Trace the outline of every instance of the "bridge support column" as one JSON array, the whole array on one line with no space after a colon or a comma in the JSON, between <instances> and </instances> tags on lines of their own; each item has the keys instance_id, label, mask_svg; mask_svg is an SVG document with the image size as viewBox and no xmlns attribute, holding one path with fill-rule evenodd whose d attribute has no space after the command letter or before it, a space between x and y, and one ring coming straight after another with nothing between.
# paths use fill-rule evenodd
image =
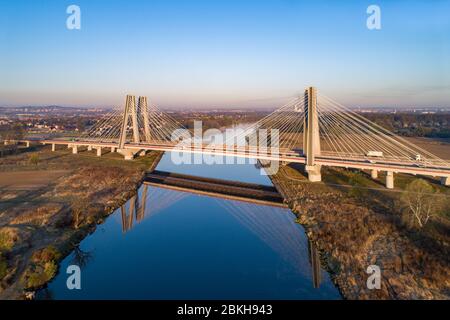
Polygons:
<instances>
[{"instance_id":1,"label":"bridge support column","mask_svg":"<svg viewBox=\"0 0 450 320\"><path fill-rule=\"evenodd\" d=\"M124 115L121 129L120 134L118 149L124 149L125 144L127 139L127 132L129 120L131 116L133 135L133 140L135 144L140 142L137 113L136 102L135 96L127 95L126 100L124 111Z\"/></svg>"},{"instance_id":2,"label":"bridge support column","mask_svg":"<svg viewBox=\"0 0 450 320\"><path fill-rule=\"evenodd\" d=\"M124 156L124 159L127 160L133 160L135 156L140 150L136 149L118 149L117 152Z\"/></svg>"},{"instance_id":3,"label":"bridge support column","mask_svg":"<svg viewBox=\"0 0 450 320\"><path fill-rule=\"evenodd\" d=\"M25 141L26 147L29 148L30 146L30 141Z\"/></svg>"},{"instance_id":4,"label":"bridge support column","mask_svg":"<svg viewBox=\"0 0 450 320\"><path fill-rule=\"evenodd\" d=\"M73 145L72 148L72 154L77 154L78 152L78 146L77 145Z\"/></svg>"},{"instance_id":5,"label":"bridge support column","mask_svg":"<svg viewBox=\"0 0 450 320\"><path fill-rule=\"evenodd\" d=\"M374 169L372 169L371 172L371 178L373 179L377 179L378 177L378 170Z\"/></svg>"},{"instance_id":6,"label":"bridge support column","mask_svg":"<svg viewBox=\"0 0 450 320\"><path fill-rule=\"evenodd\" d=\"M101 147L97 147L96 154L99 158L100 157L102 156L102 148Z\"/></svg>"},{"instance_id":7,"label":"bridge support column","mask_svg":"<svg viewBox=\"0 0 450 320\"><path fill-rule=\"evenodd\" d=\"M307 172L309 181L313 182L317 182L321 181L321 166L315 163L315 157L321 153L319 124L317 110L317 91L315 87L310 87L305 90L304 100L305 98L305 113L303 131L303 153L306 158L306 162L305 171Z\"/></svg>"},{"instance_id":8,"label":"bridge support column","mask_svg":"<svg viewBox=\"0 0 450 320\"><path fill-rule=\"evenodd\" d=\"M92 145L88 145L87 149L88 151L92 151L93 148Z\"/></svg>"},{"instance_id":9,"label":"bridge support column","mask_svg":"<svg viewBox=\"0 0 450 320\"><path fill-rule=\"evenodd\" d=\"M138 100L138 109L142 116L143 120L145 138L146 142L150 142L151 140L150 125L148 109L147 98L148 97L144 97L140 96Z\"/></svg>"},{"instance_id":10,"label":"bridge support column","mask_svg":"<svg viewBox=\"0 0 450 320\"><path fill-rule=\"evenodd\" d=\"M441 185L448 186L450 186L450 177L441 177L441 180L440 178Z\"/></svg>"},{"instance_id":11,"label":"bridge support column","mask_svg":"<svg viewBox=\"0 0 450 320\"><path fill-rule=\"evenodd\" d=\"M138 154L138 156L142 157L146 155L147 154L147 150L141 150Z\"/></svg>"},{"instance_id":12,"label":"bridge support column","mask_svg":"<svg viewBox=\"0 0 450 320\"><path fill-rule=\"evenodd\" d=\"M320 182L321 180L321 166L317 165L313 165L315 166L306 166L306 171L308 175L308 180L311 182Z\"/></svg>"},{"instance_id":13,"label":"bridge support column","mask_svg":"<svg viewBox=\"0 0 450 320\"><path fill-rule=\"evenodd\" d=\"M52 143L52 152L55 152L56 150L56 144L54 143Z\"/></svg>"},{"instance_id":14,"label":"bridge support column","mask_svg":"<svg viewBox=\"0 0 450 320\"><path fill-rule=\"evenodd\" d=\"M116 152L116 148L115 147L111 147L111 153L115 153Z\"/></svg>"},{"instance_id":15,"label":"bridge support column","mask_svg":"<svg viewBox=\"0 0 450 320\"><path fill-rule=\"evenodd\" d=\"M394 187L394 173L391 171L387 171L386 174L386 188L391 189L395 188Z\"/></svg>"}]
</instances>

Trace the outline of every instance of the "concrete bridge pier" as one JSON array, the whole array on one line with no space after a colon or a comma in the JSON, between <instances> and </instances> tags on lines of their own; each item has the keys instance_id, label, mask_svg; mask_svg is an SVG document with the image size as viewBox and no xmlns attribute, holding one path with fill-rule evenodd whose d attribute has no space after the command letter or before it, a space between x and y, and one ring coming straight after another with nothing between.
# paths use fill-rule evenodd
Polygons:
<instances>
[{"instance_id":1,"label":"concrete bridge pier","mask_svg":"<svg viewBox=\"0 0 450 320\"><path fill-rule=\"evenodd\" d=\"M117 152L124 156L124 159L127 160L133 160L135 156L140 150L138 149L117 149Z\"/></svg>"},{"instance_id":2,"label":"concrete bridge pier","mask_svg":"<svg viewBox=\"0 0 450 320\"><path fill-rule=\"evenodd\" d=\"M116 152L116 148L115 147L111 147L111 153L115 153Z\"/></svg>"},{"instance_id":3,"label":"concrete bridge pier","mask_svg":"<svg viewBox=\"0 0 450 320\"><path fill-rule=\"evenodd\" d=\"M394 173L391 171L387 171L386 174L386 188L389 189L393 189L394 187Z\"/></svg>"},{"instance_id":4,"label":"concrete bridge pier","mask_svg":"<svg viewBox=\"0 0 450 320\"><path fill-rule=\"evenodd\" d=\"M372 169L371 172L371 178L373 179L377 179L378 177L378 170L374 169Z\"/></svg>"},{"instance_id":5,"label":"concrete bridge pier","mask_svg":"<svg viewBox=\"0 0 450 320\"><path fill-rule=\"evenodd\" d=\"M52 143L52 152L55 152L56 150L56 144L54 143Z\"/></svg>"},{"instance_id":6,"label":"concrete bridge pier","mask_svg":"<svg viewBox=\"0 0 450 320\"><path fill-rule=\"evenodd\" d=\"M92 145L88 145L87 149L88 151L92 151L93 149Z\"/></svg>"},{"instance_id":7,"label":"concrete bridge pier","mask_svg":"<svg viewBox=\"0 0 450 320\"><path fill-rule=\"evenodd\" d=\"M305 168L306 171L308 175L308 180L311 182L320 182L321 180L321 166L317 165L313 165L311 166L307 165Z\"/></svg>"},{"instance_id":8,"label":"concrete bridge pier","mask_svg":"<svg viewBox=\"0 0 450 320\"><path fill-rule=\"evenodd\" d=\"M96 151L96 155L99 157L103 156L102 155L102 148L101 147L97 147Z\"/></svg>"},{"instance_id":9,"label":"concrete bridge pier","mask_svg":"<svg viewBox=\"0 0 450 320\"><path fill-rule=\"evenodd\" d=\"M30 141L25 141L26 147L29 148L30 146Z\"/></svg>"},{"instance_id":10,"label":"concrete bridge pier","mask_svg":"<svg viewBox=\"0 0 450 320\"><path fill-rule=\"evenodd\" d=\"M138 156L142 157L146 155L147 154L147 150L141 150L138 154Z\"/></svg>"},{"instance_id":11,"label":"concrete bridge pier","mask_svg":"<svg viewBox=\"0 0 450 320\"><path fill-rule=\"evenodd\" d=\"M448 186L450 186L450 177L441 177L441 180L440 178L441 185Z\"/></svg>"},{"instance_id":12,"label":"concrete bridge pier","mask_svg":"<svg viewBox=\"0 0 450 320\"><path fill-rule=\"evenodd\" d=\"M72 148L72 154L77 154L78 152L78 146L77 145L73 145Z\"/></svg>"}]
</instances>

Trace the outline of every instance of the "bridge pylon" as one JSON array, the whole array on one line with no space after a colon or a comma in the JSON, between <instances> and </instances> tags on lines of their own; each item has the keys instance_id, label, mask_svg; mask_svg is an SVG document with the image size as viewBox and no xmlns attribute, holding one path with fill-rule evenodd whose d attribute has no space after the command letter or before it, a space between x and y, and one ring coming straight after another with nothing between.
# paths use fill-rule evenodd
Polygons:
<instances>
[{"instance_id":1,"label":"bridge pylon","mask_svg":"<svg viewBox=\"0 0 450 320\"><path fill-rule=\"evenodd\" d=\"M126 142L127 137L128 125L131 116L132 127L133 133L133 143L140 143L139 131L138 120L138 113L136 104L136 100L135 96L127 95L125 105L123 117L123 121L119 140L118 149L123 149Z\"/></svg>"},{"instance_id":2,"label":"bridge pylon","mask_svg":"<svg viewBox=\"0 0 450 320\"><path fill-rule=\"evenodd\" d=\"M140 96L138 100L138 109L141 115L142 115L144 128L144 134L146 142L150 142L151 140L150 122L149 117L147 99L147 97Z\"/></svg>"},{"instance_id":3,"label":"bridge pylon","mask_svg":"<svg viewBox=\"0 0 450 320\"><path fill-rule=\"evenodd\" d=\"M307 172L309 181L314 182L321 181L321 166L315 163L315 157L320 155L321 150L320 143L320 133L318 116L317 111L317 89L314 87L307 87L304 96L305 101L304 105L305 107L304 114L305 112L303 131L303 154L306 158L306 162L305 171Z\"/></svg>"}]
</instances>

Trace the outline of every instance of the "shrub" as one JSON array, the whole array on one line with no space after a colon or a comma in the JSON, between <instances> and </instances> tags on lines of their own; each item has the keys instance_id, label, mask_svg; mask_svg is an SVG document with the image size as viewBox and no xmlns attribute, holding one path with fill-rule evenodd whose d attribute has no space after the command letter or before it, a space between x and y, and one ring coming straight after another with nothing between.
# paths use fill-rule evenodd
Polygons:
<instances>
[{"instance_id":1,"label":"shrub","mask_svg":"<svg viewBox=\"0 0 450 320\"><path fill-rule=\"evenodd\" d=\"M6 276L7 272L7 267L8 267L7 263L4 258L0 255L0 280L1 280Z\"/></svg>"},{"instance_id":2,"label":"shrub","mask_svg":"<svg viewBox=\"0 0 450 320\"><path fill-rule=\"evenodd\" d=\"M35 252L32 257L32 261L38 264L44 264L50 262L59 260L61 256L61 254L54 246L50 245L50 246Z\"/></svg>"},{"instance_id":3,"label":"shrub","mask_svg":"<svg viewBox=\"0 0 450 320\"><path fill-rule=\"evenodd\" d=\"M57 265L55 261L50 261L52 262L47 262L44 267L44 272L48 280L52 279L56 274L57 270Z\"/></svg>"},{"instance_id":4,"label":"shrub","mask_svg":"<svg viewBox=\"0 0 450 320\"><path fill-rule=\"evenodd\" d=\"M49 246L36 252L32 255L32 265L30 265L24 275L24 282L26 289L35 289L40 287L44 285L49 281L56 275L57 269L57 261L61 256L58 250L53 246Z\"/></svg>"},{"instance_id":5,"label":"shrub","mask_svg":"<svg viewBox=\"0 0 450 320\"><path fill-rule=\"evenodd\" d=\"M10 247L7 235L1 232L0 233L0 252L10 250Z\"/></svg>"},{"instance_id":6,"label":"shrub","mask_svg":"<svg viewBox=\"0 0 450 320\"><path fill-rule=\"evenodd\" d=\"M29 163L33 165L38 165L40 160L39 155L40 154L35 153L33 154L31 154L29 158Z\"/></svg>"},{"instance_id":7,"label":"shrub","mask_svg":"<svg viewBox=\"0 0 450 320\"><path fill-rule=\"evenodd\" d=\"M10 251L14 245L18 238L17 230L12 228L4 228L0 230L0 252L3 251Z\"/></svg>"},{"instance_id":8,"label":"shrub","mask_svg":"<svg viewBox=\"0 0 450 320\"><path fill-rule=\"evenodd\" d=\"M35 268L28 269L25 275L26 279L26 283L25 284L27 289L33 289L38 288L44 285L49 281L56 275L57 267L56 263L53 261L45 263L44 267L40 266L35 266Z\"/></svg>"}]
</instances>

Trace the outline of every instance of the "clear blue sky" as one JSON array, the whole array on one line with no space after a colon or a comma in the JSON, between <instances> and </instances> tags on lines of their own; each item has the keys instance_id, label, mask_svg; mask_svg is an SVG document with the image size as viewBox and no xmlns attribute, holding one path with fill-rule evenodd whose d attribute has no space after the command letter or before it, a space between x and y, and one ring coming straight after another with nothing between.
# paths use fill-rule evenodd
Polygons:
<instances>
[{"instance_id":1,"label":"clear blue sky","mask_svg":"<svg viewBox=\"0 0 450 320\"><path fill-rule=\"evenodd\" d=\"M145 95L162 107L204 107L277 106L284 98L299 94L305 86L314 85L323 93L345 104L353 106L450 106L450 0L329 1L263 0L154 1L124 0L0 0L0 105L39 105L44 104L106 106L123 103L125 93ZM366 28L366 10L369 4L379 4L382 15L382 30L372 32ZM81 6L81 31L66 30L66 7L72 4Z\"/></svg>"}]
</instances>

